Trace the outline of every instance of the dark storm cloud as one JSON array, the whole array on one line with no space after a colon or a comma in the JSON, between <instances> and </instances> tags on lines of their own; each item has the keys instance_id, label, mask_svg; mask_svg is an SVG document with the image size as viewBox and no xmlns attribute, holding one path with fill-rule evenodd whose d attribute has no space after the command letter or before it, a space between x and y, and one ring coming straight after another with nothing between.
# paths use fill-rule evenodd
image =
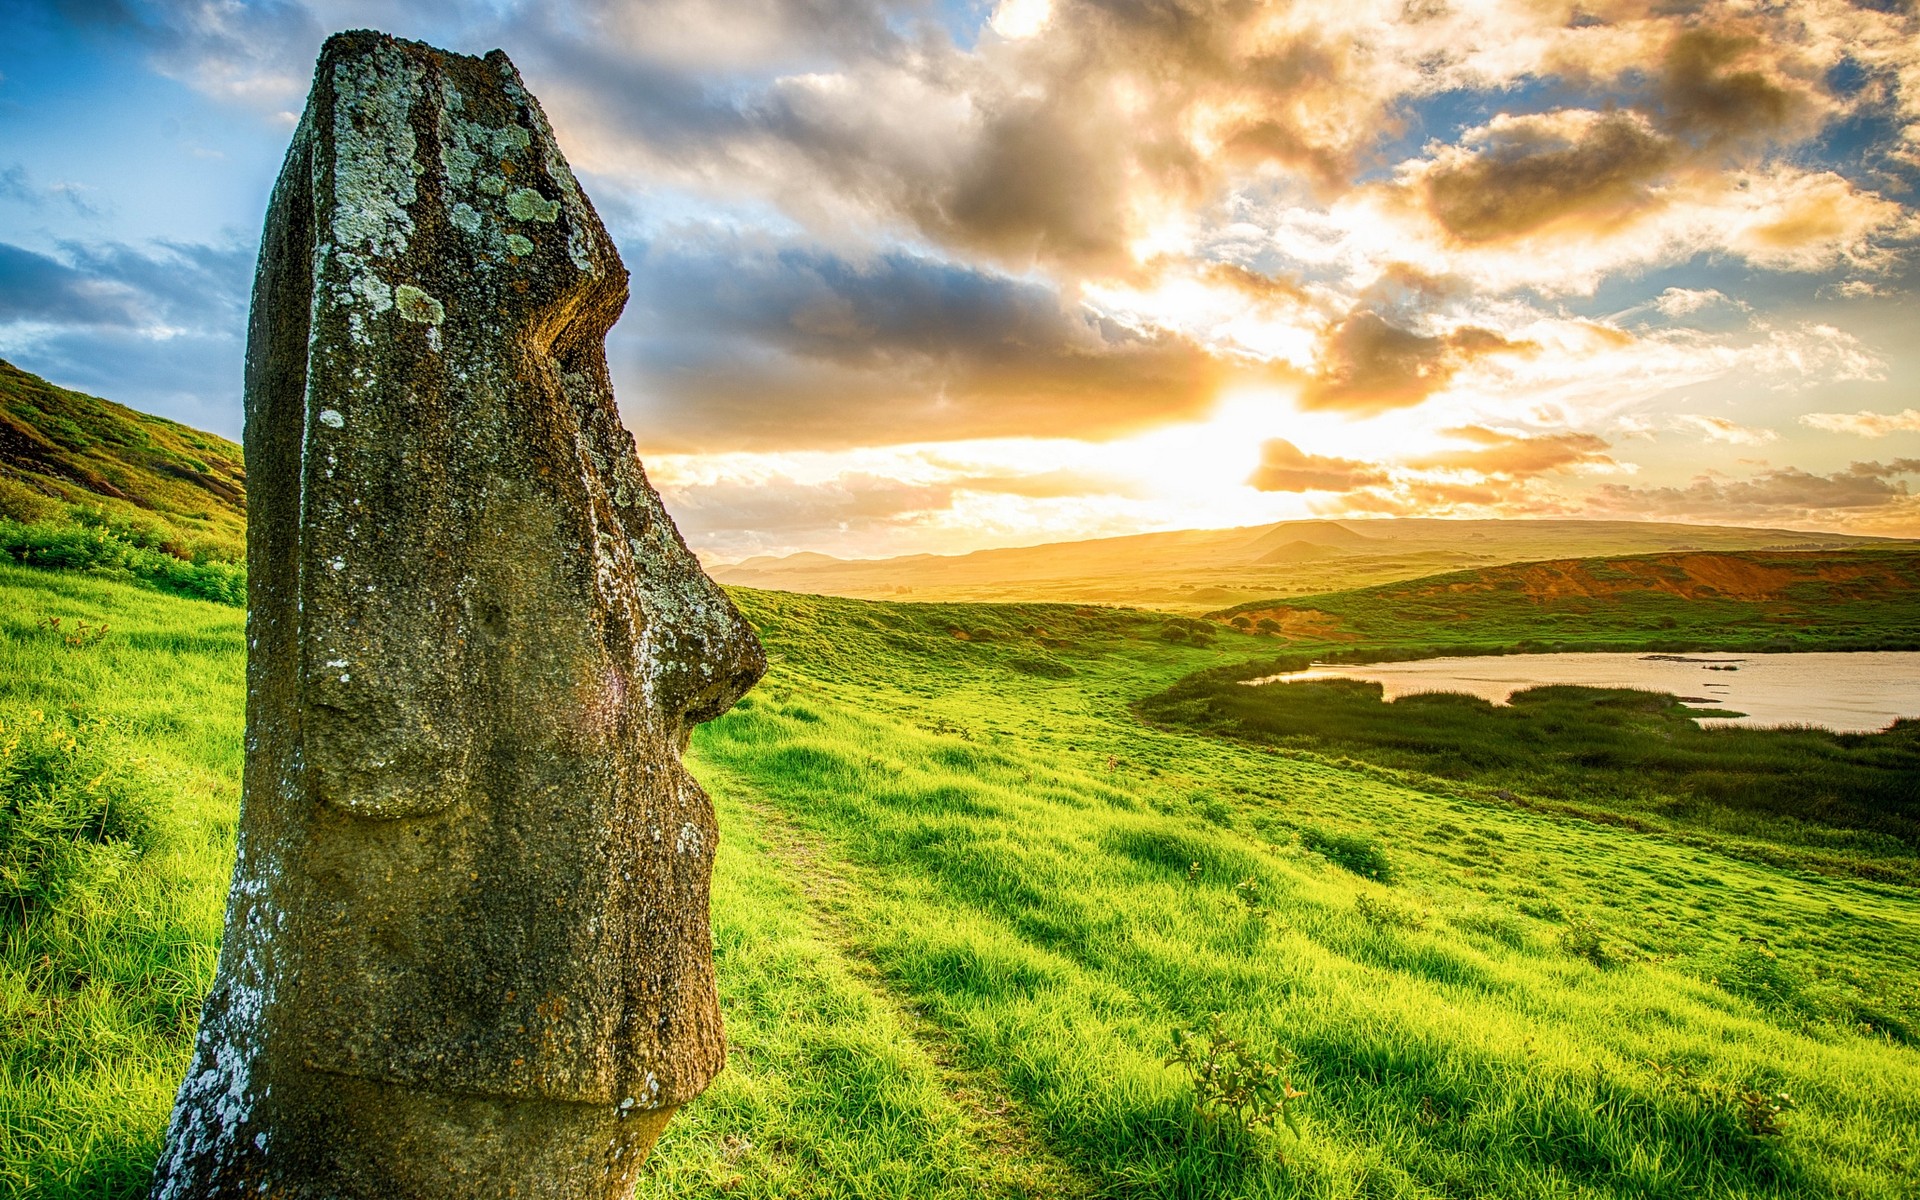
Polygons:
<instances>
[{"instance_id":1,"label":"dark storm cloud","mask_svg":"<svg viewBox=\"0 0 1920 1200\"><path fill-rule=\"evenodd\" d=\"M1298 492L1317 491L1344 493L1385 483L1389 475L1378 465L1360 461L1306 453L1285 439L1271 439L1263 444L1260 464L1246 482L1257 490L1272 492Z\"/></svg>"},{"instance_id":2,"label":"dark storm cloud","mask_svg":"<svg viewBox=\"0 0 1920 1200\"><path fill-rule=\"evenodd\" d=\"M1138 332L1072 308L1050 287L916 255L889 252L858 263L813 248L746 239L676 236L635 255L634 296L611 347L644 443L661 448L770 449L999 436L1109 436L1204 412L1235 366L1172 334Z\"/></svg>"}]
</instances>

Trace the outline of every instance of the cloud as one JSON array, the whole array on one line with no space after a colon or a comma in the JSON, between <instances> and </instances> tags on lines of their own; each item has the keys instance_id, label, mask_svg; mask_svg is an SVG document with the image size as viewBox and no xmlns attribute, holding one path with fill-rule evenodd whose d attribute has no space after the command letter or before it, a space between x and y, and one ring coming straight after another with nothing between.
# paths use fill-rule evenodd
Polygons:
<instances>
[{"instance_id":1,"label":"cloud","mask_svg":"<svg viewBox=\"0 0 1920 1200\"><path fill-rule=\"evenodd\" d=\"M258 0L236 4L227 0L69 0L56 6L62 18L78 26L125 37L143 48L155 70L214 97L270 110L296 105L311 80L313 59L329 29L309 5L286 0Z\"/></svg>"},{"instance_id":2,"label":"cloud","mask_svg":"<svg viewBox=\"0 0 1920 1200\"><path fill-rule=\"evenodd\" d=\"M185 330L219 329L230 334L243 326L253 261L251 250L190 244L162 244L146 250L115 243L96 245L62 243L63 259L0 242L0 323L138 330L158 337Z\"/></svg>"},{"instance_id":3,"label":"cloud","mask_svg":"<svg viewBox=\"0 0 1920 1200\"><path fill-rule=\"evenodd\" d=\"M1673 417L1673 427L1696 432L1708 441L1741 446L1751 446L1767 444L1779 440L1778 432L1768 429L1746 427L1727 419L1693 414L1683 414Z\"/></svg>"},{"instance_id":4,"label":"cloud","mask_svg":"<svg viewBox=\"0 0 1920 1200\"><path fill-rule=\"evenodd\" d=\"M677 486L669 492L676 523L688 538L712 545L722 534L744 532L798 541L828 533L854 533L903 519L907 515L949 508L954 488L946 485L929 486L879 476L851 473L823 482L803 482L780 475L748 481L726 480Z\"/></svg>"},{"instance_id":5,"label":"cloud","mask_svg":"<svg viewBox=\"0 0 1920 1200\"><path fill-rule=\"evenodd\" d=\"M1668 287L1652 302L1653 307L1663 315L1669 317L1687 316L1717 305L1734 305L1738 304L1716 289L1690 289L1678 287Z\"/></svg>"},{"instance_id":6,"label":"cloud","mask_svg":"<svg viewBox=\"0 0 1920 1200\"><path fill-rule=\"evenodd\" d=\"M1436 335L1423 335L1394 323L1375 310L1358 308L1331 327L1322 342L1320 364L1299 394L1300 408L1370 414L1418 405L1447 386L1459 370L1476 360L1495 354L1525 352L1534 348L1528 343L1512 341L1489 329L1466 324Z\"/></svg>"},{"instance_id":7,"label":"cloud","mask_svg":"<svg viewBox=\"0 0 1920 1200\"><path fill-rule=\"evenodd\" d=\"M1141 483L1114 475L1066 469L1052 471L964 476L953 480L953 490L1012 496L1038 500L1093 496L1112 496L1139 499L1146 495Z\"/></svg>"},{"instance_id":8,"label":"cloud","mask_svg":"<svg viewBox=\"0 0 1920 1200\"><path fill-rule=\"evenodd\" d=\"M1606 484L1595 489L1590 498L1590 508L1599 513L1693 521L1749 523L1762 522L1821 525L1852 524L1869 517L1914 516L1909 488L1903 477L1920 475L1920 459L1898 459L1888 463L1856 462L1843 470L1822 476L1792 466L1767 470L1742 480L1706 473L1684 486L1646 487Z\"/></svg>"},{"instance_id":9,"label":"cloud","mask_svg":"<svg viewBox=\"0 0 1920 1200\"><path fill-rule=\"evenodd\" d=\"M1471 245L1549 232L1608 232L1647 212L1659 201L1645 186L1675 163L1677 149L1642 117L1626 112L1563 112L1517 117L1502 114L1432 160L1417 174L1428 212L1451 239Z\"/></svg>"},{"instance_id":10,"label":"cloud","mask_svg":"<svg viewBox=\"0 0 1920 1200\"><path fill-rule=\"evenodd\" d=\"M1862 411L1850 414L1840 413L1811 413L1798 418L1803 424L1829 432L1848 433L1871 438L1876 438L1899 432L1920 432L1920 410L1908 408L1897 413L1886 414L1869 411Z\"/></svg>"},{"instance_id":11,"label":"cloud","mask_svg":"<svg viewBox=\"0 0 1920 1200\"><path fill-rule=\"evenodd\" d=\"M1767 141L1787 133L1809 131L1833 106L1823 87L1819 64L1808 62L1798 46L1774 40L1773 31L1756 22L1736 18L1718 26L1705 24L1679 27L1668 42L1656 78L1653 107L1664 127L1708 150Z\"/></svg>"},{"instance_id":12,"label":"cloud","mask_svg":"<svg viewBox=\"0 0 1920 1200\"><path fill-rule=\"evenodd\" d=\"M1412 460L1408 465L1423 470L1471 471L1486 476L1522 479L1576 467L1614 467L1615 461L1605 453L1610 443L1590 433L1570 432L1531 435L1510 433L1479 426L1466 426L1442 431L1448 436L1473 443L1474 448L1445 451Z\"/></svg>"},{"instance_id":13,"label":"cloud","mask_svg":"<svg viewBox=\"0 0 1920 1200\"><path fill-rule=\"evenodd\" d=\"M687 231L634 255L634 298L609 347L643 444L667 449L773 449L1017 435L1103 437L1204 414L1222 385L1239 374L1259 375L1259 364L1224 359L1185 338L1161 330L1130 328L1074 305L1049 286L922 256L895 252L853 260L807 245Z\"/></svg>"},{"instance_id":14,"label":"cloud","mask_svg":"<svg viewBox=\"0 0 1920 1200\"><path fill-rule=\"evenodd\" d=\"M91 188L79 183L59 182L43 186L34 182L25 167L17 163L0 170L0 200L11 200L33 209L41 209L51 203L62 205L76 215L88 220L101 220L109 215L109 209L90 197Z\"/></svg>"},{"instance_id":15,"label":"cloud","mask_svg":"<svg viewBox=\"0 0 1920 1200\"><path fill-rule=\"evenodd\" d=\"M63 385L108 396L117 401L231 435L239 434L239 371L254 255L249 248L177 243L141 248L115 243L97 245L61 244L61 258L0 242L0 354Z\"/></svg>"},{"instance_id":16,"label":"cloud","mask_svg":"<svg viewBox=\"0 0 1920 1200\"><path fill-rule=\"evenodd\" d=\"M1617 469L1605 440L1569 429L1613 429L1627 412L1669 429L1676 387L1793 388L1893 373L1845 331L1779 315L1786 288L1899 291L1920 231L1896 159L1920 144L1920 16L1911 6L1796 0L1777 5L1538 4L1535 0L1303 0L1280 6L1221 0L1009 0L997 6L930 6L916 0L602 0L460 6L437 1L387 14L399 32L470 51L505 45L555 119L564 146L624 241L635 293L610 345L623 403L648 452L896 446L1017 435L1084 444L1206 417L1236 386L1296 425L1250 422L1220 485L1263 504L1433 505L1436 511L1564 512L1561 476ZM123 398L197 386L211 405L236 391L248 261L202 261L185 247L91 248L0 248L0 345ZM73 22L131 41L155 68L229 105L277 111L298 104L322 32L358 21L359 0L98 0L57 6ZM751 488L790 498L808 528L974 521L986 512L1052 513L1101 495L1134 517L1154 504L1109 477L1024 464L1003 474L987 462L883 483L884 471L700 485L706 513L772 523ZM1452 429L1452 448L1376 464L1267 442L1255 494L1237 486L1263 436L1281 431L1311 446L1349 446L1327 430L1386 412L1419 447L1436 427ZM10 203L73 203L26 177L0 173ZM1768 433L1706 418L1685 428L1725 446ZM1199 475L1220 457L1198 452L1155 470ZM1833 272L1825 279L1770 281L1754 272Z\"/></svg>"},{"instance_id":17,"label":"cloud","mask_svg":"<svg viewBox=\"0 0 1920 1200\"><path fill-rule=\"evenodd\" d=\"M1389 475L1381 466L1353 460L1305 453L1292 443L1282 439L1271 439L1262 444L1261 463L1246 481L1249 487L1268 492L1298 492L1317 491L1343 493L1386 483Z\"/></svg>"}]
</instances>

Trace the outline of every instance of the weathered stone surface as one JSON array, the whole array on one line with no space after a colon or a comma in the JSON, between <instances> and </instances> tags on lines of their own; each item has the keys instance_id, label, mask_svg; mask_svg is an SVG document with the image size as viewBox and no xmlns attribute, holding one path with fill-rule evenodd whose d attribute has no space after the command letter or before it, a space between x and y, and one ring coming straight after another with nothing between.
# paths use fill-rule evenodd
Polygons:
<instances>
[{"instance_id":1,"label":"weathered stone surface","mask_svg":"<svg viewBox=\"0 0 1920 1200\"><path fill-rule=\"evenodd\" d=\"M719 715L761 676L766 661L750 629L685 548L617 419L602 340L627 299L626 269L505 55L473 59L363 31L330 39L271 203L254 294L246 377L250 581L247 754L239 849L220 965L155 1179L155 1197L592 1197L628 1195L640 1160L674 1108L702 1091L725 1054L711 973L707 902L715 827L709 800L679 762L692 724Z\"/></svg>"}]
</instances>

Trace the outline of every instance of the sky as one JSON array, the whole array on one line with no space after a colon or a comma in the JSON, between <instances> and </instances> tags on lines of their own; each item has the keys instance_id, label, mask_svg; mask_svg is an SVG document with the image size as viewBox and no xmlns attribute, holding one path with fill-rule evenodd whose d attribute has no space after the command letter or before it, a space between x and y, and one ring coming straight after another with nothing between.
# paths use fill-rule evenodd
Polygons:
<instances>
[{"instance_id":1,"label":"sky","mask_svg":"<svg viewBox=\"0 0 1920 1200\"><path fill-rule=\"evenodd\" d=\"M688 541L712 562L805 550L863 558L1312 517L1581 517L1694 521L1920 537L1920 10L1913 0L1644 3L1632 0L803 0L413 0L405 5L302 0L0 0L0 356L62 384L237 438L247 296L267 197L328 33L369 26L471 54L504 48L538 97L632 273L632 297L607 346L624 419Z\"/></svg>"}]
</instances>

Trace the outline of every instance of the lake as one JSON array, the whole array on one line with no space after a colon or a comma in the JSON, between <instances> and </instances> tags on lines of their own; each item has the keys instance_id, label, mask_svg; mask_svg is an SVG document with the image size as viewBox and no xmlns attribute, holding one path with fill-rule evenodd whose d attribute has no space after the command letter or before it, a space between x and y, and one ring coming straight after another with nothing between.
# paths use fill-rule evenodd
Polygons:
<instances>
[{"instance_id":1,"label":"lake","mask_svg":"<svg viewBox=\"0 0 1920 1200\"><path fill-rule=\"evenodd\" d=\"M1627 688L1675 694L1690 707L1729 710L1747 715L1737 719L1699 718L1701 725L1816 725L1840 732L1882 731L1899 717L1920 717L1920 652L1704 654L1574 653L1442 658L1361 665L1316 664L1310 669L1248 681L1255 684L1341 678L1381 683L1387 701L1411 694L1435 692L1467 693L1504 705L1516 691L1546 685Z\"/></svg>"}]
</instances>

